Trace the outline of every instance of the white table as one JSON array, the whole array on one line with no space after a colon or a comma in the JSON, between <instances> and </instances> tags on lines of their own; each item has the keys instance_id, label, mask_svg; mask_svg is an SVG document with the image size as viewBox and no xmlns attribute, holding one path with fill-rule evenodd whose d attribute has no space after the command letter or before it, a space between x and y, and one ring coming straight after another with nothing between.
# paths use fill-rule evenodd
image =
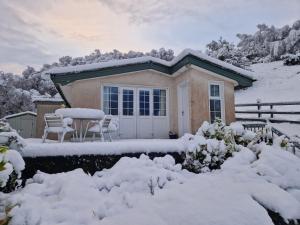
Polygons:
<instances>
[{"instance_id":1,"label":"white table","mask_svg":"<svg viewBox=\"0 0 300 225\"><path fill-rule=\"evenodd\" d=\"M55 112L55 114L59 114L63 116L65 118L71 118L80 122L79 135L79 141L82 142L83 140L83 121L100 120L102 120L103 119L105 115L103 111L98 109L82 108L63 108L61 109L57 109Z\"/></svg>"}]
</instances>

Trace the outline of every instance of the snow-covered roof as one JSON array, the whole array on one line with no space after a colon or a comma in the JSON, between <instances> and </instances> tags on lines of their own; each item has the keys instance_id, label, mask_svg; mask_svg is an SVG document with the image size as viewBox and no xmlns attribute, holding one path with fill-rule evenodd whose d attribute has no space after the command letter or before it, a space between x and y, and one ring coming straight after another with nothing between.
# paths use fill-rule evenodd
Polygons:
<instances>
[{"instance_id":1,"label":"snow-covered roof","mask_svg":"<svg viewBox=\"0 0 300 225\"><path fill-rule=\"evenodd\" d=\"M59 102L64 102L64 100L60 97L49 97L43 96L39 96L37 97L33 97L33 102L56 102L61 103Z\"/></svg>"},{"instance_id":2,"label":"snow-covered roof","mask_svg":"<svg viewBox=\"0 0 300 225\"><path fill-rule=\"evenodd\" d=\"M9 115L4 117L3 119L7 119L20 116L28 114L35 116L36 116L38 115L34 112L30 111L24 111L26 112L22 112Z\"/></svg>"},{"instance_id":3,"label":"snow-covered roof","mask_svg":"<svg viewBox=\"0 0 300 225\"><path fill-rule=\"evenodd\" d=\"M198 51L190 49L185 49L176 57L172 61L168 61L157 58L150 56L145 56L136 58L117 60L113 60L105 62L96 63L81 65L63 67L59 67L53 68L46 72L50 74L55 74L78 73L86 71L91 71L111 67L116 67L125 65L145 63L146 62L152 62L160 64L169 67L171 67L177 63L185 57L185 56L190 55L196 56L198 58L207 61L223 68L228 69L244 76L251 78L253 77L253 72L242 69L220 60L211 57Z\"/></svg>"}]
</instances>

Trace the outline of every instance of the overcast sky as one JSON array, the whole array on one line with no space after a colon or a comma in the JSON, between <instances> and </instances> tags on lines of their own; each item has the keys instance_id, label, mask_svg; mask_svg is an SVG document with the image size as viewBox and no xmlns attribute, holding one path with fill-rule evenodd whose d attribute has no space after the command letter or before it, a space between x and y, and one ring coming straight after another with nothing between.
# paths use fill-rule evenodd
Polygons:
<instances>
[{"instance_id":1,"label":"overcast sky","mask_svg":"<svg viewBox=\"0 0 300 225\"><path fill-rule=\"evenodd\" d=\"M258 23L272 24L278 27L288 24L290 25L299 18L300 6L300 0L0 0L0 71L20 73L28 65L38 67L45 63L50 63L65 55L80 56L90 53L96 48L106 52L115 49L122 51L134 50L139 51L148 51L154 48L164 47L174 49L176 54L185 48L205 49L205 45L213 39L217 39L221 36L230 41L236 41L235 33L253 33Z\"/></svg>"}]
</instances>

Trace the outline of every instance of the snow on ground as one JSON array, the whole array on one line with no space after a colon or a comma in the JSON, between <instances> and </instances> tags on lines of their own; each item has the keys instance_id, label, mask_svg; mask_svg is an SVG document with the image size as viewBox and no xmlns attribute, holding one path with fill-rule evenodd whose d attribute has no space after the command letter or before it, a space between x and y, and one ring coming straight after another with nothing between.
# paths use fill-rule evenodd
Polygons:
<instances>
[{"instance_id":1,"label":"snow on ground","mask_svg":"<svg viewBox=\"0 0 300 225\"><path fill-rule=\"evenodd\" d=\"M282 123L271 123L271 125L275 128L279 130L290 137L299 137L300 139L300 125L298 124Z\"/></svg>"},{"instance_id":2,"label":"snow on ground","mask_svg":"<svg viewBox=\"0 0 300 225\"><path fill-rule=\"evenodd\" d=\"M252 84L253 86L245 90L240 90L236 92L236 103L255 103L258 98L263 102L277 102L284 101L282 102L293 101L300 101L300 65L290 66L284 66L282 61L277 61L270 63L261 63L252 65L251 68L254 72L254 77L258 80Z\"/></svg>"},{"instance_id":3,"label":"snow on ground","mask_svg":"<svg viewBox=\"0 0 300 225\"><path fill-rule=\"evenodd\" d=\"M256 103L258 98L262 102L277 102L300 101L300 65L290 66L284 66L282 61L276 61L278 62L266 63L261 63L252 65L251 68L254 72L254 76L257 80L250 89L240 90L235 93L235 97L236 103ZM290 136L296 135L300 136L300 125L290 124L272 124L282 132ZM296 106L274 106L273 110L284 111L300 111L300 105ZM274 118L279 118L291 120L300 120L300 115L274 115ZM253 117L257 118L257 114L237 114L237 117ZM238 110L257 110L257 107L237 107ZM263 106L261 110L269 110L270 106ZM269 114L263 114L262 118L270 118Z\"/></svg>"},{"instance_id":4,"label":"snow on ground","mask_svg":"<svg viewBox=\"0 0 300 225\"><path fill-rule=\"evenodd\" d=\"M182 170L180 165L175 165L174 159L168 156L151 160L143 154L139 159L123 157L113 168L101 171L92 176L86 174L80 169L65 173L51 175L39 172L27 184L24 188L8 196L7 202L16 205L10 213L13 217L10 224L15 225L29 224L34 225L58 224L67 225L119 224L160 225L180 225L185 224L194 225L214 225L218 224L227 225L245 225L252 224L269 225L273 224L264 207L279 213L286 219L300 219L299 183L300 171L300 159L289 153L274 147L268 147L261 144L260 148L262 152L258 161L253 152L245 148L224 164L222 169L211 173L195 174Z\"/></svg>"},{"instance_id":5,"label":"snow on ground","mask_svg":"<svg viewBox=\"0 0 300 225\"><path fill-rule=\"evenodd\" d=\"M107 155L116 154L131 153L142 152L146 153L153 152L159 152L163 153L172 152L181 152L185 151L185 146L184 142L180 139L176 140L166 139L136 139L120 140L116 140L112 142L86 142L80 143L76 142L70 143L67 142L63 143L54 143L53 141L50 143L40 143L35 139L28 139L25 146L22 151L22 155L31 157L44 156L67 155L97 154Z\"/></svg>"}]
</instances>

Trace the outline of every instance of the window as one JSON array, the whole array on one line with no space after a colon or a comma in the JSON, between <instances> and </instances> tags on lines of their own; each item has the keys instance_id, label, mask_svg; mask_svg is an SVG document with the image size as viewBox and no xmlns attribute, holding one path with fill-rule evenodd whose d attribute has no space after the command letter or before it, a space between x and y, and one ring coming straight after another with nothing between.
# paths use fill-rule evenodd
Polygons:
<instances>
[{"instance_id":1,"label":"window","mask_svg":"<svg viewBox=\"0 0 300 225\"><path fill-rule=\"evenodd\" d=\"M217 84L210 84L209 99L210 117L211 123L212 123L218 118L222 119L222 113L221 90L221 85Z\"/></svg>"},{"instance_id":2,"label":"window","mask_svg":"<svg viewBox=\"0 0 300 225\"><path fill-rule=\"evenodd\" d=\"M150 91L148 90L140 90L139 93L139 115L142 116L149 116L150 114Z\"/></svg>"},{"instance_id":3,"label":"window","mask_svg":"<svg viewBox=\"0 0 300 225\"><path fill-rule=\"evenodd\" d=\"M134 101L133 103L134 99L134 91L129 89L123 89L123 115L128 116L132 116L133 114L134 108L133 110Z\"/></svg>"},{"instance_id":4,"label":"window","mask_svg":"<svg viewBox=\"0 0 300 225\"><path fill-rule=\"evenodd\" d=\"M166 116L166 90L160 89L153 89L153 115L156 116Z\"/></svg>"},{"instance_id":5,"label":"window","mask_svg":"<svg viewBox=\"0 0 300 225\"><path fill-rule=\"evenodd\" d=\"M105 114L110 115L118 115L118 87L116 87L104 86L104 97L103 106Z\"/></svg>"}]
</instances>

